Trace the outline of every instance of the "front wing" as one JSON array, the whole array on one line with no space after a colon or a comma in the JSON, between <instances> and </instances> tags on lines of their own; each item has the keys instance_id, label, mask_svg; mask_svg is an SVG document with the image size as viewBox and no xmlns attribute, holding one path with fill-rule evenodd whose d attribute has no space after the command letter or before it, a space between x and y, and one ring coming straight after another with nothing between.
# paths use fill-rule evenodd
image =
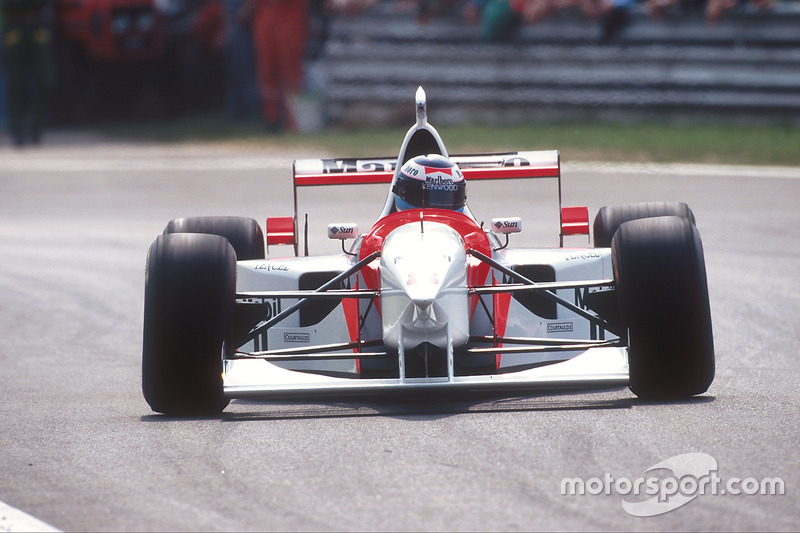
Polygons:
<instances>
[{"instance_id":1,"label":"front wing","mask_svg":"<svg viewBox=\"0 0 800 533\"><path fill-rule=\"evenodd\" d=\"M627 354L625 348L609 347L589 348L581 354L559 363L513 373L476 376L454 376L433 378L355 379L334 377L288 370L266 361L239 359L225 361L223 377L225 395L230 398L258 397L271 398L322 396L345 396L363 394L417 392L429 392L441 390L481 391L485 390L527 391L539 389L584 388L610 388L626 386L629 381Z\"/></svg>"}]
</instances>

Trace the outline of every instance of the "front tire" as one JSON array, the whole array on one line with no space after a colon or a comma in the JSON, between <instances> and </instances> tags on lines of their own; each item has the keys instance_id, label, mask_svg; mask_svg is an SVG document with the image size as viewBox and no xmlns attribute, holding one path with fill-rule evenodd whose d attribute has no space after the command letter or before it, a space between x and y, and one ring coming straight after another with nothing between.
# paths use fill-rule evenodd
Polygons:
<instances>
[{"instance_id":1,"label":"front tire","mask_svg":"<svg viewBox=\"0 0 800 533\"><path fill-rule=\"evenodd\" d=\"M628 352L631 390L642 399L670 400L683 399L705 392L713 380L715 371L713 338L706 272L702 244L696 227L686 218L672 216L641 219L625 223L620 226L611 243L615 282L623 324L628 333Z\"/></svg>"},{"instance_id":2,"label":"front tire","mask_svg":"<svg viewBox=\"0 0 800 533\"><path fill-rule=\"evenodd\" d=\"M220 413L229 403L223 394L222 371L222 353L233 334L236 278L236 255L228 240L217 235L187 234L160 235L148 251L145 291L142 369L143 396L154 411L170 415L211 415Z\"/></svg>"},{"instance_id":3,"label":"front tire","mask_svg":"<svg viewBox=\"0 0 800 533\"><path fill-rule=\"evenodd\" d=\"M611 246L612 239L618 228L626 222L647 218L666 216L676 216L688 219L691 223L695 224L694 214L687 204L676 202L643 202L601 207L598 212L593 223L594 244L596 248L606 248Z\"/></svg>"},{"instance_id":4,"label":"front tire","mask_svg":"<svg viewBox=\"0 0 800 533\"><path fill-rule=\"evenodd\" d=\"M244 217L226 216L207 216L203 217L187 217L175 219L169 222L165 229L164 234L185 233L199 233L223 236L231 243L237 255L237 259L241 261L265 258L265 247L263 233L258 223L253 219Z\"/></svg>"}]
</instances>

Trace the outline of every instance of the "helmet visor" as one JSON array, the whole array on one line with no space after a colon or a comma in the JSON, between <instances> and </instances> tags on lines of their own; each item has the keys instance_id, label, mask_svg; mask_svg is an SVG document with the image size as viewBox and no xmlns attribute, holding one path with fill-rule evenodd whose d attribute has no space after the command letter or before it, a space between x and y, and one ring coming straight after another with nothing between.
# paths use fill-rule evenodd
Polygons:
<instances>
[{"instance_id":1,"label":"helmet visor","mask_svg":"<svg viewBox=\"0 0 800 533\"><path fill-rule=\"evenodd\" d=\"M436 178L423 181L400 175L393 189L394 193L404 201L418 208L437 208L458 210L464 207L466 202L466 182L462 179L457 181Z\"/></svg>"}]
</instances>

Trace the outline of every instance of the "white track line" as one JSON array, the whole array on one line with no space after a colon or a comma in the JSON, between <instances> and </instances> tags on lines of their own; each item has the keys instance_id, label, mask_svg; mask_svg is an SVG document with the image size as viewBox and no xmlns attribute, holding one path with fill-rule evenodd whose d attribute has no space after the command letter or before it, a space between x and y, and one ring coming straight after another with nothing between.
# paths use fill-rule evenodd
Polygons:
<instances>
[{"instance_id":1,"label":"white track line","mask_svg":"<svg viewBox=\"0 0 800 533\"><path fill-rule=\"evenodd\" d=\"M40 520L1 501L0 502L0 532L57 532L61 531Z\"/></svg>"}]
</instances>

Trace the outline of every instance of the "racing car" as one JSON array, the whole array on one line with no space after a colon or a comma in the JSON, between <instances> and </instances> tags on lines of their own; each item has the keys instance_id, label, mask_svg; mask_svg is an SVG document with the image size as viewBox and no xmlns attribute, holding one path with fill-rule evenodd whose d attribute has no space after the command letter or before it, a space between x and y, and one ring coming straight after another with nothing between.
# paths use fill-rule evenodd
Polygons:
<instances>
[{"instance_id":1,"label":"racing car","mask_svg":"<svg viewBox=\"0 0 800 533\"><path fill-rule=\"evenodd\" d=\"M293 162L294 215L266 218L265 233L257 221L240 216L190 217L172 220L149 248L146 265L142 370L143 395L153 411L171 415L220 414L234 398L302 398L393 393L431 393L434 399L455 391L494 390L517 394L543 389L628 388L641 399L678 400L707 392L715 373L713 337L703 248L692 210L684 203L654 202L602 207L593 221L593 247L564 247L565 236L590 234L588 207L561 206L561 172L559 151L528 151L450 156L438 131L428 122L426 96L421 86L416 93L416 123L407 131L397 157L365 159L306 159ZM558 187L560 246L547 248L509 248L509 236L522 230L521 218L496 218L484 229L465 202L464 184L477 180L544 180L554 180ZM341 241L341 254L309 256L307 223L302 254L298 210L298 188L384 183L389 190L379 217L365 233L359 233L356 223L330 223L327 237ZM460 200L453 205L435 201L442 198ZM280 245L277 257L265 253Z\"/></svg>"}]
</instances>

